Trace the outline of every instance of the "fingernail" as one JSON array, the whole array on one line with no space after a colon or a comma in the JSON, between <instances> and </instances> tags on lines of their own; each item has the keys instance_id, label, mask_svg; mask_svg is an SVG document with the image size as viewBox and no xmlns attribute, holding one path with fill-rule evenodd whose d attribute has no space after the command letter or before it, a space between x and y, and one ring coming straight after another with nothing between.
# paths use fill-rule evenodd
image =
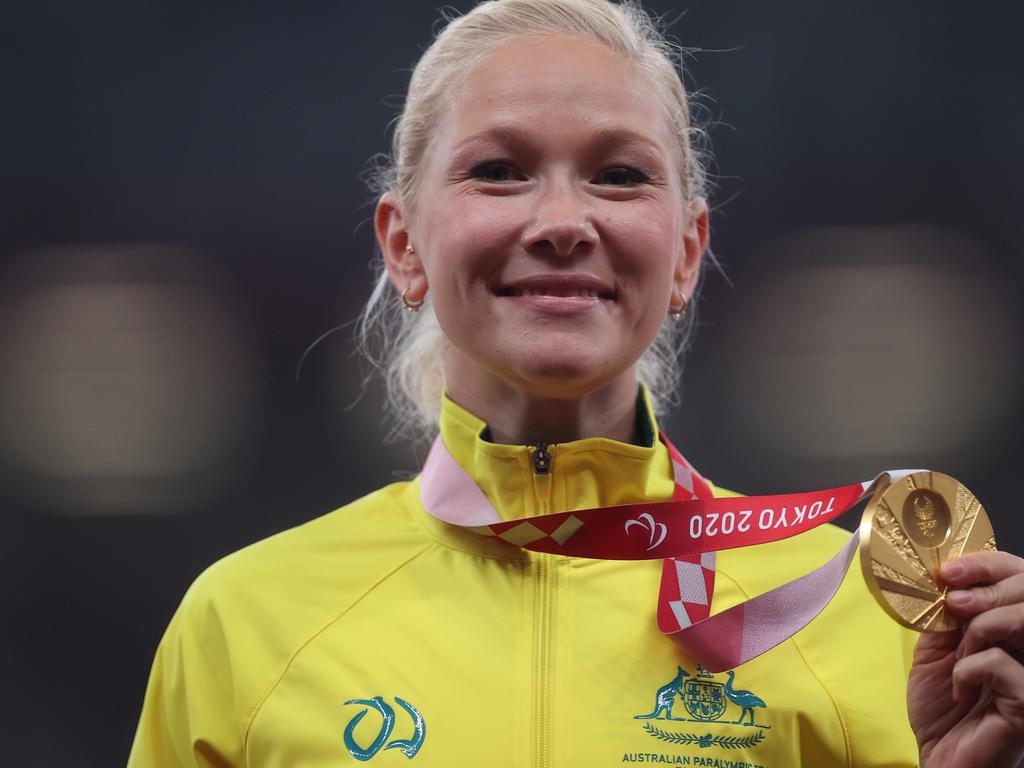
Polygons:
<instances>
[{"instance_id":1,"label":"fingernail","mask_svg":"<svg viewBox=\"0 0 1024 768\"><path fill-rule=\"evenodd\" d=\"M955 590L949 592L946 597L946 603L957 607L967 607L973 603L974 597L970 591L964 590Z\"/></svg>"},{"instance_id":2,"label":"fingernail","mask_svg":"<svg viewBox=\"0 0 1024 768\"><path fill-rule=\"evenodd\" d=\"M956 578L964 574L965 568L961 562L957 561L950 561L942 565L941 570L942 576L946 578Z\"/></svg>"}]
</instances>

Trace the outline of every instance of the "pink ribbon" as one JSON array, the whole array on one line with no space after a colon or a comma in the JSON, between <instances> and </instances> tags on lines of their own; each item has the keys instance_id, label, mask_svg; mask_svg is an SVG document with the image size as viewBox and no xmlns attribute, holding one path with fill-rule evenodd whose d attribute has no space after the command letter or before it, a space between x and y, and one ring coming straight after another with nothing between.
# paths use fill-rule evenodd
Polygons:
<instances>
[{"instance_id":1,"label":"pink ribbon","mask_svg":"<svg viewBox=\"0 0 1024 768\"><path fill-rule=\"evenodd\" d=\"M660 630L677 641L689 656L714 673L734 668L788 639L818 615L838 591L858 547L856 534L824 565L796 579L710 617L716 551L776 541L793 536L834 519L866 497L886 474L895 481L914 470L890 471L866 482L815 492L715 499L708 484L663 435L672 459L676 488L671 501L629 504L563 512L505 521L438 437L431 448L420 477L420 499L429 514L445 522L532 551L574 557L627 560L664 559L657 615Z\"/></svg>"}]
</instances>

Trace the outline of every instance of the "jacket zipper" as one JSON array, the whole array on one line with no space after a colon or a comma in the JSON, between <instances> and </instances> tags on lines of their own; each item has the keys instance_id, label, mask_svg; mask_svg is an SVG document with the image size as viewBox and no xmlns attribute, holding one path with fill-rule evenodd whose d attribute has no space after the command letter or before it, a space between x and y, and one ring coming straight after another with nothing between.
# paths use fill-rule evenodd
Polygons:
<instances>
[{"instance_id":1,"label":"jacket zipper","mask_svg":"<svg viewBox=\"0 0 1024 768\"><path fill-rule=\"evenodd\" d=\"M535 693L533 761L534 768L546 768L550 767L552 704L554 625L554 586L555 574L550 554L538 554L535 564L535 640L534 675Z\"/></svg>"},{"instance_id":2,"label":"jacket zipper","mask_svg":"<svg viewBox=\"0 0 1024 768\"><path fill-rule=\"evenodd\" d=\"M539 443L532 447L531 461L534 469L533 475L536 505L536 514L547 514L550 510L551 482L551 469L553 461L551 450L554 446L544 443Z\"/></svg>"},{"instance_id":3,"label":"jacket zipper","mask_svg":"<svg viewBox=\"0 0 1024 768\"><path fill-rule=\"evenodd\" d=\"M534 768L548 768L551 764L551 736L554 645L555 582L557 574L551 555L537 553L535 559L534 673L535 693L533 763ZM531 458L534 470L534 487L536 499L536 514L545 514L550 511L552 454L550 444L538 443L533 449Z\"/></svg>"}]
</instances>

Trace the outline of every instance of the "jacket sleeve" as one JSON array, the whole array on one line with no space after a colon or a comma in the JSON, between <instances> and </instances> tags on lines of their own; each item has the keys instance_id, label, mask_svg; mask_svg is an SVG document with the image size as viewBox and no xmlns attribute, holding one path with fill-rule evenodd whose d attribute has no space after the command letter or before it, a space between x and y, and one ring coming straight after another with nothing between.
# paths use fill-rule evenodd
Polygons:
<instances>
[{"instance_id":1,"label":"jacket sleeve","mask_svg":"<svg viewBox=\"0 0 1024 768\"><path fill-rule=\"evenodd\" d=\"M223 623L204 573L187 593L159 645L149 678L141 715L127 768L241 768L245 765L243 742L245 724L237 715L235 688Z\"/></svg>"}]
</instances>

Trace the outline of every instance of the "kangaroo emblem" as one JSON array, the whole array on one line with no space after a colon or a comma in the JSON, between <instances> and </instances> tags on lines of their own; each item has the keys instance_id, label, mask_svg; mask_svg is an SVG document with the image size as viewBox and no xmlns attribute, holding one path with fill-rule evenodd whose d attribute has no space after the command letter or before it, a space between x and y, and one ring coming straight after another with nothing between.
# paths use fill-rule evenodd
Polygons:
<instances>
[{"instance_id":1,"label":"kangaroo emblem","mask_svg":"<svg viewBox=\"0 0 1024 768\"><path fill-rule=\"evenodd\" d=\"M659 688L656 695L655 709L648 714L634 716L634 719L654 719L683 720L684 718L672 717L672 708L677 696L681 695L684 679L690 675L680 667L677 667L677 674L673 680Z\"/></svg>"}]
</instances>

